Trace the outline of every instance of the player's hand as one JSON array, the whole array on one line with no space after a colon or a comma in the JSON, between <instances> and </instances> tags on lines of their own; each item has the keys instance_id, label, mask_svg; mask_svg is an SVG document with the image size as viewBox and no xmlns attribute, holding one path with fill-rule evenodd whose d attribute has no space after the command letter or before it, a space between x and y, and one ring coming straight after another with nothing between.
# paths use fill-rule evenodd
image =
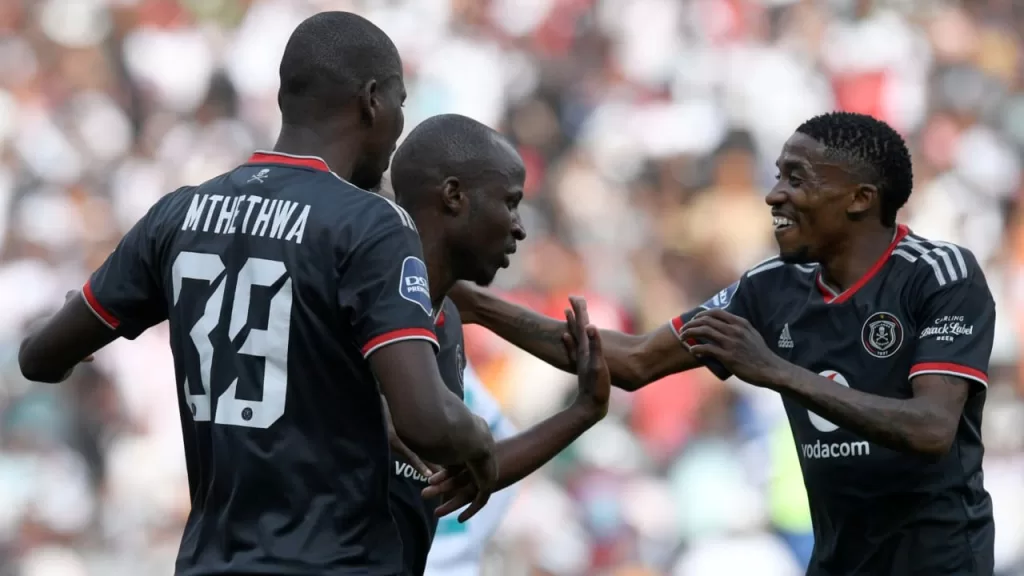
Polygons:
<instances>
[{"instance_id":1,"label":"player's hand","mask_svg":"<svg viewBox=\"0 0 1024 576\"><path fill-rule=\"evenodd\" d=\"M581 297L570 297L571 309L565 309L568 331L562 337L568 356L575 361L577 367L578 389L575 404L581 407L596 418L601 419L607 414L611 387L611 379L608 367L603 354L601 338L598 329L590 323L586 300Z\"/></svg>"},{"instance_id":2,"label":"player's hand","mask_svg":"<svg viewBox=\"0 0 1024 576\"><path fill-rule=\"evenodd\" d=\"M447 294L459 310L459 314L464 325L478 323L478 319L476 315L475 295L483 289L467 281L458 281Z\"/></svg>"},{"instance_id":3,"label":"player's hand","mask_svg":"<svg viewBox=\"0 0 1024 576\"><path fill-rule=\"evenodd\" d=\"M716 359L738 378L755 385L764 385L772 380L772 375L778 373L783 360L770 350L761 336L747 320L721 309L710 309L698 314L684 326L681 337L685 343L695 339L698 343L689 346L689 351L697 358L711 357Z\"/></svg>"},{"instance_id":4,"label":"player's hand","mask_svg":"<svg viewBox=\"0 0 1024 576\"><path fill-rule=\"evenodd\" d=\"M462 465L450 466L432 475L428 480L428 485L422 492L423 498L431 498L443 495L444 501L435 511L436 517L443 517L469 504L471 505L458 516L459 523L467 521L486 505L499 480L499 469L492 439L491 448L485 456L468 462ZM487 423L480 417L479 421L486 429Z\"/></svg>"},{"instance_id":5,"label":"player's hand","mask_svg":"<svg viewBox=\"0 0 1024 576\"><path fill-rule=\"evenodd\" d=\"M390 446L393 452L399 455L423 476L428 478L432 476L434 472L433 468L421 460L411 449L407 447L398 435L391 418L390 411L385 397L381 395L382 410L387 426L389 441Z\"/></svg>"}]
</instances>

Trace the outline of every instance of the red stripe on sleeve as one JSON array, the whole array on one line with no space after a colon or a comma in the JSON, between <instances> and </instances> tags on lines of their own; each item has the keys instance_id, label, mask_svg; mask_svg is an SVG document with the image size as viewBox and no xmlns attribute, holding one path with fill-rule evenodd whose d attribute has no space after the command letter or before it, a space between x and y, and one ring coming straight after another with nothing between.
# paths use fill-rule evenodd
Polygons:
<instances>
[{"instance_id":1,"label":"red stripe on sleeve","mask_svg":"<svg viewBox=\"0 0 1024 576\"><path fill-rule=\"evenodd\" d=\"M368 357L371 353L382 347L399 341L420 339L421 340L429 340L437 351L439 347L435 334L431 330L420 328L409 328L390 331L372 339L362 347L362 352L364 357Z\"/></svg>"},{"instance_id":2,"label":"red stripe on sleeve","mask_svg":"<svg viewBox=\"0 0 1024 576\"><path fill-rule=\"evenodd\" d=\"M987 386L988 382L987 374L979 370L969 367L953 363L939 362L928 362L913 365L910 371L909 379L919 375L931 373L938 374L946 374L958 376L971 380L977 381Z\"/></svg>"},{"instance_id":3,"label":"red stripe on sleeve","mask_svg":"<svg viewBox=\"0 0 1024 576\"><path fill-rule=\"evenodd\" d=\"M682 340L682 333L684 326L684 322L681 317L674 317L670 323L672 328L676 336L682 343L688 347L698 344L698 342L692 338L686 341Z\"/></svg>"},{"instance_id":4,"label":"red stripe on sleeve","mask_svg":"<svg viewBox=\"0 0 1024 576\"><path fill-rule=\"evenodd\" d=\"M116 317L99 304L91 288L90 282L86 281L82 289L85 301L94 313L98 317L112 329L117 329L120 323Z\"/></svg>"}]
</instances>

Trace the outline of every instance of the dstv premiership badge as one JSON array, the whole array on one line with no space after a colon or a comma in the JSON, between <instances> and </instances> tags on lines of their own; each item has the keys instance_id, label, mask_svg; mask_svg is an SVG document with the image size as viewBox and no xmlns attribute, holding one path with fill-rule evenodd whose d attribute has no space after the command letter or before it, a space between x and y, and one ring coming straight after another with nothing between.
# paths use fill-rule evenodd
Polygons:
<instances>
[{"instance_id":1,"label":"dstv premiership badge","mask_svg":"<svg viewBox=\"0 0 1024 576\"><path fill-rule=\"evenodd\" d=\"M897 317L887 312L877 312L868 317L863 326L861 337L863 346L868 353L877 358L886 358L891 356L899 350L903 342L904 336L903 326Z\"/></svg>"}]
</instances>

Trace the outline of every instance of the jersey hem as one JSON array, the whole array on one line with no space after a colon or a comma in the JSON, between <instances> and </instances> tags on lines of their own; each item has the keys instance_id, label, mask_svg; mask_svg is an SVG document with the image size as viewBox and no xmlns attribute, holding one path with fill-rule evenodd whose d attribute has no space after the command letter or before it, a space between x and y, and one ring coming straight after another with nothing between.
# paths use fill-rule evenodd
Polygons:
<instances>
[{"instance_id":1,"label":"jersey hem","mask_svg":"<svg viewBox=\"0 0 1024 576\"><path fill-rule=\"evenodd\" d=\"M374 352L385 346L402 341L411 340L425 340L431 343L434 348L436 354L439 350L439 345L435 335L430 330L419 328L408 328L395 330L385 333L372 339L362 347L363 358L367 358Z\"/></svg>"},{"instance_id":2,"label":"jersey hem","mask_svg":"<svg viewBox=\"0 0 1024 576\"><path fill-rule=\"evenodd\" d=\"M111 330L116 330L120 323L118 319L99 304L91 288L90 282L87 281L80 292L87 306L93 314Z\"/></svg>"},{"instance_id":3,"label":"jersey hem","mask_svg":"<svg viewBox=\"0 0 1024 576\"><path fill-rule=\"evenodd\" d=\"M939 374L950 375L962 378L979 383L987 388L988 386L988 379L986 374L982 371L958 364L942 362L929 362L912 365L908 378L911 379L917 376L925 374Z\"/></svg>"}]
</instances>

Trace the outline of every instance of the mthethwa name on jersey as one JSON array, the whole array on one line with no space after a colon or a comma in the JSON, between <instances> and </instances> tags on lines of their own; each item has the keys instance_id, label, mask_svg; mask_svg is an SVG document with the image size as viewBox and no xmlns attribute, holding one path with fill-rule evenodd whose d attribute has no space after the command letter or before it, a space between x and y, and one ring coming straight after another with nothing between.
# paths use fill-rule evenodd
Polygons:
<instances>
[{"instance_id":1,"label":"mthethwa name on jersey","mask_svg":"<svg viewBox=\"0 0 1024 576\"><path fill-rule=\"evenodd\" d=\"M197 194L193 195L180 230L220 234L232 234L241 233L253 236L292 241L301 245L310 211L310 205L292 200L270 199L255 195L228 196L217 194Z\"/></svg>"}]
</instances>

